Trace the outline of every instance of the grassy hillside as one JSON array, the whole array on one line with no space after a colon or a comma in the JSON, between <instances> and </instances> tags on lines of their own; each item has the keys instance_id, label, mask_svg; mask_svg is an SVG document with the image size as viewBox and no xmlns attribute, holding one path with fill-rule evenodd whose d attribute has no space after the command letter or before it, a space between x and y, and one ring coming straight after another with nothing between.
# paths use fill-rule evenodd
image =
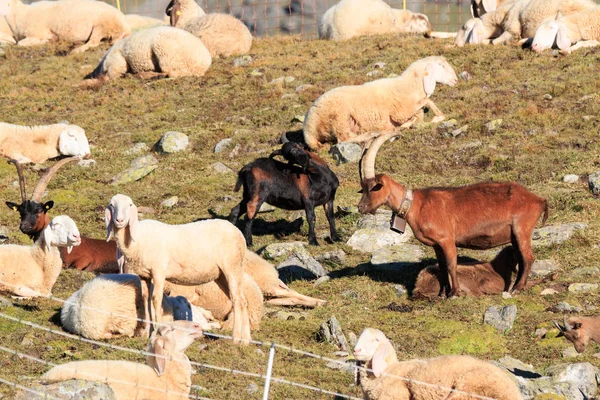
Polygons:
<instances>
[{"instance_id":1,"label":"grassy hillside","mask_svg":"<svg viewBox=\"0 0 600 400\"><path fill-rule=\"evenodd\" d=\"M237 172L244 164L277 148L280 133L302 128L293 118L304 114L313 100L332 87L366 82L375 62L386 62L382 75L398 74L414 60L431 55L445 55L457 72L467 71L473 78L453 88L439 86L431 98L448 117L457 119L457 126L469 125L467 131L453 139L434 127L414 128L380 151L377 169L412 187L466 184L491 180L515 180L550 201L549 224L579 221L588 222L588 229L563 245L536 249L536 258L552 258L560 268L558 284L575 281L569 272L579 267L598 266L600 237L599 202L587 189L587 174L600 170L599 93L600 49L585 50L569 56L539 55L513 46L453 48L449 42L412 37L387 36L336 43L287 37L256 40L251 53L254 60L251 66L232 68L232 59L216 60L204 78L146 81L130 76L93 89L78 88L82 78L94 68L107 46L79 55L67 56L68 46L62 44L28 49L4 48L7 57L0 59L0 120L20 124L48 124L65 120L84 127L93 146L94 169L65 166L49 186L49 198L57 203L51 215L67 214L74 218L84 235L100 238L104 235L103 210L111 196L119 192L129 194L139 206L153 207L156 213L143 216L177 224L215 215L225 216L241 197L233 191L235 174L216 174L208 166L219 160ZM573 295L559 284L560 293L546 298L538 295L546 286L537 286L509 300L496 296L432 302L412 301L397 296L393 287L394 277L370 274L336 278L315 288L311 282L294 282L290 286L303 293L330 301L325 307L307 311L305 320L284 320L267 315L253 338L285 344L330 357L337 348L317 341L315 335L320 324L335 314L345 331L359 332L366 327L379 327L395 341L401 358L465 353L492 360L507 354L540 367L562 362L561 351L568 346L564 340L536 340L532 332L561 316L544 310L562 300L591 311L600 299L598 293ZM92 358L143 360L142 356L95 346L0 319L1 345L56 363ZM123 187L110 186L109 181L137 156L124 154L135 142L153 144L169 129L189 134L191 151L170 155L156 155L160 166L146 178ZM324 362L278 350L273 375L360 397L351 376L325 367ZM203 340L208 346L201 351L195 344L187 353L190 360L264 374L268 349L234 347L227 341ZM261 387L263 381L206 369L193 375L193 383L208 389L192 393L215 399L260 398L261 390L251 395L244 391L251 381ZM0 312L58 329L60 303L48 300L27 300L0 307ZM0 377L25 384L45 371L46 366L0 352ZM323 152L341 181L335 206L353 206L359 201L357 164L334 165L328 153ZM321 208L317 212L317 231L322 246L308 248L313 256L340 248L349 254L344 265L326 265L330 270L344 270L369 261L368 255L355 252L344 244L326 244L322 237L328 234L327 222ZM480 324L486 307L513 303L519 308L515 327L504 336ZM63 270L52 293L65 299L93 275ZM12 166L0 161L0 198L17 202L16 174ZM272 399L316 399L328 396L280 384L272 384ZM278 238L270 233L255 236L255 251L274 241L306 241L307 224ZM18 231L18 215L5 208L0 215L0 224L9 228L11 241L29 243ZM214 144L229 136L242 147L238 155L213 154ZM293 221L300 214L279 210L261 215L263 228L276 221ZM337 219L344 243L354 231L357 215ZM412 314L378 310L393 301L415 307ZM144 339L117 339L110 342L139 350L146 347ZM181 201L172 211L159 208L160 202L175 194ZM267 84L280 76L293 76L296 80L287 87ZM592 355L599 350L594 344L580 359L600 365ZM490 133L483 125L501 117L502 127ZM562 183L564 174L578 174L583 178L576 184ZM31 191L38 174L30 169L25 172ZM315 85L297 95L294 89L300 84ZM598 277L578 278L579 282L596 282ZM477 252L459 251L461 255L477 256ZM2 395L12 391L0 385Z\"/></svg>"}]
</instances>

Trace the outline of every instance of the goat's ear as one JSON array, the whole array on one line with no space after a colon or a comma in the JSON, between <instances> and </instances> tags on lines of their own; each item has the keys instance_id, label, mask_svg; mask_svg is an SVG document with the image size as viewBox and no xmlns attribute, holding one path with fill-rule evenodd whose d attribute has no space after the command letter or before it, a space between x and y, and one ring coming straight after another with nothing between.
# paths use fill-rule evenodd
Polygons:
<instances>
[{"instance_id":1,"label":"goat's ear","mask_svg":"<svg viewBox=\"0 0 600 400\"><path fill-rule=\"evenodd\" d=\"M109 205L105 210L105 222L107 238L106 241L110 241L110 240L113 235L113 230L112 211Z\"/></svg>"},{"instance_id":2,"label":"goat's ear","mask_svg":"<svg viewBox=\"0 0 600 400\"><path fill-rule=\"evenodd\" d=\"M138 215L138 211L136 205L132 203L130 206L130 213L129 224L128 224L131 237L132 240L135 241L136 233L137 233Z\"/></svg>"},{"instance_id":3,"label":"goat's ear","mask_svg":"<svg viewBox=\"0 0 600 400\"><path fill-rule=\"evenodd\" d=\"M556 38L556 43L559 49L563 50L567 50L571 45L571 41L568 36L568 32L565 24L557 22L559 26Z\"/></svg>"},{"instance_id":4,"label":"goat's ear","mask_svg":"<svg viewBox=\"0 0 600 400\"><path fill-rule=\"evenodd\" d=\"M159 377L165 372L166 366L166 362L164 346L164 338L160 336L155 336L151 346L150 351L153 355L149 356L150 360L149 365L150 363L153 368Z\"/></svg>"},{"instance_id":5,"label":"goat's ear","mask_svg":"<svg viewBox=\"0 0 600 400\"><path fill-rule=\"evenodd\" d=\"M372 367L373 373L376 377L380 377L382 373L383 373L387 366L386 358L389 352L388 346L385 344L380 344L377 349L372 359Z\"/></svg>"},{"instance_id":6,"label":"goat's ear","mask_svg":"<svg viewBox=\"0 0 600 400\"><path fill-rule=\"evenodd\" d=\"M371 192L375 192L381 190L383 188L383 184L381 183L377 183L368 190Z\"/></svg>"},{"instance_id":7,"label":"goat's ear","mask_svg":"<svg viewBox=\"0 0 600 400\"><path fill-rule=\"evenodd\" d=\"M582 323L578 322L575 322L574 324L573 322L572 329L580 329L582 327Z\"/></svg>"},{"instance_id":8,"label":"goat's ear","mask_svg":"<svg viewBox=\"0 0 600 400\"><path fill-rule=\"evenodd\" d=\"M52 201L47 201L43 206L44 212L46 212L53 208L54 204L54 202Z\"/></svg>"},{"instance_id":9,"label":"goat's ear","mask_svg":"<svg viewBox=\"0 0 600 400\"><path fill-rule=\"evenodd\" d=\"M11 210L18 212L19 205L15 203L11 202L5 202L5 203L9 209L13 209Z\"/></svg>"}]
</instances>

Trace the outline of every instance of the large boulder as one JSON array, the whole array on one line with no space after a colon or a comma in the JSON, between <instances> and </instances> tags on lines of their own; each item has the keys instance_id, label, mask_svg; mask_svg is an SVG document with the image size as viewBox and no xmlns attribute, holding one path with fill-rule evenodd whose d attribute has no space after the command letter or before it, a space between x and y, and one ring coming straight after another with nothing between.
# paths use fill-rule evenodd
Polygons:
<instances>
[{"instance_id":1,"label":"large boulder","mask_svg":"<svg viewBox=\"0 0 600 400\"><path fill-rule=\"evenodd\" d=\"M17 393L13 400L44 400L48 399L69 400L79 399L82 400L117 400L113 390L107 384L100 382L96 382L81 380L68 380L61 382L45 385L39 384L30 387L32 391L27 391L23 390Z\"/></svg>"}]
</instances>

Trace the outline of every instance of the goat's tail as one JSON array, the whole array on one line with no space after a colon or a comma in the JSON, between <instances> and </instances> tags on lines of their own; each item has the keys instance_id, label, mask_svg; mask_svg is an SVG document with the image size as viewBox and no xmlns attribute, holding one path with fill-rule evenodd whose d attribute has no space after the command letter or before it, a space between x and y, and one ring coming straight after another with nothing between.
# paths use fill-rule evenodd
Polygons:
<instances>
[{"instance_id":1,"label":"goat's tail","mask_svg":"<svg viewBox=\"0 0 600 400\"><path fill-rule=\"evenodd\" d=\"M246 179L246 175L250 169L248 166L244 166L238 173L238 178L235 185L234 190L236 192L238 192Z\"/></svg>"},{"instance_id":2,"label":"goat's tail","mask_svg":"<svg viewBox=\"0 0 600 400\"><path fill-rule=\"evenodd\" d=\"M549 214L549 208L548 201L546 200L544 200L544 215L542 221L542 226L545 225Z\"/></svg>"}]
</instances>

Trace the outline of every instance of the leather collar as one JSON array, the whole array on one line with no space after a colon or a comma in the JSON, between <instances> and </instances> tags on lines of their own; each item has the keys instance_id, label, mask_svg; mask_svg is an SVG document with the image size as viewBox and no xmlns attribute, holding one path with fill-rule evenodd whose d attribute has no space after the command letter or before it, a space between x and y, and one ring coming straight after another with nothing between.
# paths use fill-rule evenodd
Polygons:
<instances>
[{"instance_id":1,"label":"leather collar","mask_svg":"<svg viewBox=\"0 0 600 400\"><path fill-rule=\"evenodd\" d=\"M412 205L414 197L413 191L409 189L406 190L399 209L396 213L397 216L403 219L406 219L406 215L407 215Z\"/></svg>"}]
</instances>

